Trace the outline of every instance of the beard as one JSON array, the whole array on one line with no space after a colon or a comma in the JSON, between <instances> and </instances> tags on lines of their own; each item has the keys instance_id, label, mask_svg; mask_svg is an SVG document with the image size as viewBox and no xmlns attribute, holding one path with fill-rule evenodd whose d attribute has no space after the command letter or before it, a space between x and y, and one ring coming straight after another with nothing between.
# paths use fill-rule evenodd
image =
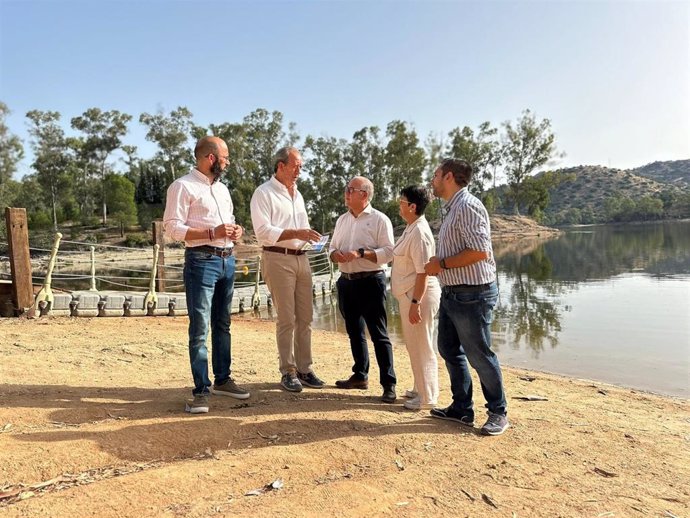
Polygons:
<instances>
[{"instance_id":1,"label":"beard","mask_svg":"<svg viewBox=\"0 0 690 518\"><path fill-rule=\"evenodd\" d=\"M219 160L216 160L211 167L211 172L214 176L218 180L222 174L224 170L225 169L221 167L220 162Z\"/></svg>"}]
</instances>

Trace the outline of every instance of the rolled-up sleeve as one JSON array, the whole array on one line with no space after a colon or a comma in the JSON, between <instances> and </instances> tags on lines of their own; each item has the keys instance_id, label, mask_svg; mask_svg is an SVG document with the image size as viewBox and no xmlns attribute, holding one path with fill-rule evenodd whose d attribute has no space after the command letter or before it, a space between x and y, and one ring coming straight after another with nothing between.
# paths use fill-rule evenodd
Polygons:
<instances>
[{"instance_id":1,"label":"rolled-up sleeve","mask_svg":"<svg viewBox=\"0 0 690 518\"><path fill-rule=\"evenodd\" d=\"M394 241L392 224L388 218L381 218L381 219L378 229L377 244L379 245L375 250L377 258L377 263L382 265L391 262L393 259L393 255Z\"/></svg>"},{"instance_id":2,"label":"rolled-up sleeve","mask_svg":"<svg viewBox=\"0 0 690 518\"><path fill-rule=\"evenodd\" d=\"M465 224L460 227L462 237L466 248L479 251L491 251L492 249L490 234L490 230L488 226L489 219L487 214L478 207L471 205L463 206L462 214Z\"/></svg>"},{"instance_id":3,"label":"rolled-up sleeve","mask_svg":"<svg viewBox=\"0 0 690 518\"><path fill-rule=\"evenodd\" d=\"M181 182L173 182L167 190L166 203L163 220L164 220L164 229L167 236L174 241L184 241L186 234L190 227L186 224L188 217L188 213L191 199L189 194Z\"/></svg>"},{"instance_id":4,"label":"rolled-up sleeve","mask_svg":"<svg viewBox=\"0 0 690 518\"><path fill-rule=\"evenodd\" d=\"M279 239L284 229L278 227L271 224L271 217L270 196L262 189L257 189L251 198L250 207L252 223L257 239L262 246L273 246Z\"/></svg>"}]
</instances>

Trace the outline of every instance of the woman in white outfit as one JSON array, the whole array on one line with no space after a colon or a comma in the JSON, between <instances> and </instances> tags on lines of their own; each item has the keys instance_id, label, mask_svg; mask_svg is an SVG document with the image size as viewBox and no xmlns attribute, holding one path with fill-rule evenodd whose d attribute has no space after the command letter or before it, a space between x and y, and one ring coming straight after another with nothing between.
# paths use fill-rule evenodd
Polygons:
<instances>
[{"instance_id":1,"label":"woman in white outfit","mask_svg":"<svg viewBox=\"0 0 690 518\"><path fill-rule=\"evenodd\" d=\"M414 387L405 394L409 399L404 403L405 409L418 410L435 406L438 398L438 364L433 342L434 318L439 308L441 290L436 276L428 276L424 270L424 266L435 253L435 242L429 225L423 213L430 200L430 194L423 186L410 186L400 190L399 211L407 226L395 245L391 278L392 292L399 304L403 333L411 363L414 379Z\"/></svg>"}]
</instances>

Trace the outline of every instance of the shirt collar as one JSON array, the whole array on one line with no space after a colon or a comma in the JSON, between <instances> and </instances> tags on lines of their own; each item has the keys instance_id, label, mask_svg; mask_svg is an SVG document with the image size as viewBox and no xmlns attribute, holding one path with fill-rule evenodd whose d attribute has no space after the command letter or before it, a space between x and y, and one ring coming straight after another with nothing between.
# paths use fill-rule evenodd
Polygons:
<instances>
[{"instance_id":1,"label":"shirt collar","mask_svg":"<svg viewBox=\"0 0 690 518\"><path fill-rule=\"evenodd\" d=\"M208 185L214 184L216 180L212 181L204 174L197 169L195 167L191 172L194 177L198 180L202 181Z\"/></svg>"},{"instance_id":2,"label":"shirt collar","mask_svg":"<svg viewBox=\"0 0 690 518\"><path fill-rule=\"evenodd\" d=\"M275 178L275 176L271 176L269 182L273 189L284 195L289 198L292 198L287 187ZM295 185L295 196L298 191Z\"/></svg>"},{"instance_id":3,"label":"shirt collar","mask_svg":"<svg viewBox=\"0 0 690 518\"><path fill-rule=\"evenodd\" d=\"M361 216L363 214L370 214L373 210L373 208L369 202L364 208L359 215L359 216L355 216L350 209L348 211L354 218Z\"/></svg>"},{"instance_id":4,"label":"shirt collar","mask_svg":"<svg viewBox=\"0 0 690 518\"><path fill-rule=\"evenodd\" d=\"M450 208L460 197L464 196L464 192L467 192L467 187L465 186L459 190L444 204L444 208Z\"/></svg>"}]
</instances>

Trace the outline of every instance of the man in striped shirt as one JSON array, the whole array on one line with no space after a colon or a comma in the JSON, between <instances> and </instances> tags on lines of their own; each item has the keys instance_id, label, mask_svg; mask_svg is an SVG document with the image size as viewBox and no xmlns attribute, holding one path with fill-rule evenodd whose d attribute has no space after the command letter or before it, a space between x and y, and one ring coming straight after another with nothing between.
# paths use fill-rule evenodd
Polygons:
<instances>
[{"instance_id":1,"label":"man in striped shirt","mask_svg":"<svg viewBox=\"0 0 690 518\"><path fill-rule=\"evenodd\" d=\"M209 411L208 397L210 392L239 399L249 399L250 393L238 386L231 377L231 352L230 313L234 287L235 259L233 255L234 242L241 238L244 229L235 223L232 200L228 189L219 179L229 163L227 143L217 137L207 136L199 140L195 148L196 167L188 174L174 181L168 189L164 217L164 226L167 235L175 241L184 241L186 246L183 272L189 320L189 354L194 383L193 400L187 402L185 410L191 413L205 413ZM212 388L208 373L208 353L206 343L210 323L212 338L212 360L214 383Z\"/></svg>"},{"instance_id":2,"label":"man in striped shirt","mask_svg":"<svg viewBox=\"0 0 690 518\"><path fill-rule=\"evenodd\" d=\"M474 427L474 414L472 396L472 381L467 362L477 371L488 410L488 419L481 429L484 435L501 435L509 426L502 375L498 359L491 349L490 327L493 309L497 301L496 266L492 250L488 212L479 199L469 193L467 186L471 180L473 171L471 166L463 160L447 159L437 168L431 181L434 194L444 200L447 212L439 232L437 254L425 266L426 274L438 276L442 289L438 328L438 349L446 364L450 377L453 402L446 408L431 409L431 416L451 420Z\"/></svg>"}]
</instances>

